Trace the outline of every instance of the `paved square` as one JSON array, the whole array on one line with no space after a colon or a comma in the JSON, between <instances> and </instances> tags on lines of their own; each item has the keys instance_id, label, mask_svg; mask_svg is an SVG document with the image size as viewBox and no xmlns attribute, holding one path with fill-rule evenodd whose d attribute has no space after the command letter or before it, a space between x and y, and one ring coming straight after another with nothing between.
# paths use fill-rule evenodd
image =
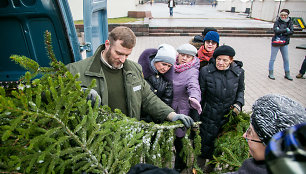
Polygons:
<instances>
[{"instance_id":1,"label":"paved square","mask_svg":"<svg viewBox=\"0 0 306 174\"><path fill-rule=\"evenodd\" d=\"M271 38L265 37L220 37L220 45L225 44L232 46L235 49L236 53L235 59L242 61L244 65L243 67L245 71L245 105L243 108L244 111L251 111L252 105L257 98L266 94L273 93L281 94L289 97L301 103L305 108L306 104L306 79L296 79L295 76L297 75L306 54L306 49L297 49L296 46L306 43L306 38L291 38L289 46L289 58L291 75L295 79L292 81L286 80L284 77L283 62L280 51L278 54L274 66L276 80L270 80L268 77L268 66L271 50ZM181 36L177 37L137 37L137 43L132 53L128 58L137 62L140 55L146 48L157 48L158 44L166 43L172 45L176 48L183 43L188 43L192 37L188 36Z\"/></svg>"}]
</instances>

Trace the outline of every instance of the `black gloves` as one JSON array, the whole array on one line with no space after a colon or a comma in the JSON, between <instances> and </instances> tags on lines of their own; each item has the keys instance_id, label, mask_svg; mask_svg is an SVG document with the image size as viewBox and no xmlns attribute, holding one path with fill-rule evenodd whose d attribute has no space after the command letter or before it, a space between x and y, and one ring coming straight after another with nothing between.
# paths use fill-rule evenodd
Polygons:
<instances>
[{"instance_id":1,"label":"black gloves","mask_svg":"<svg viewBox=\"0 0 306 174\"><path fill-rule=\"evenodd\" d=\"M174 121L181 120L186 127L189 128L189 127L193 126L194 122L192 118L183 114L176 114L172 119L171 121Z\"/></svg>"}]
</instances>

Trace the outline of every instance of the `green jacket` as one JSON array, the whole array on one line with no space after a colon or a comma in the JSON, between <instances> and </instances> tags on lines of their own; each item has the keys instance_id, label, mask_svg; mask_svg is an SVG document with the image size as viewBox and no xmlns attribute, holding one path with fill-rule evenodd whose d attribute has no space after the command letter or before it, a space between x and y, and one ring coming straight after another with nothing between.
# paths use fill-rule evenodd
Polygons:
<instances>
[{"instance_id":1,"label":"green jacket","mask_svg":"<svg viewBox=\"0 0 306 174\"><path fill-rule=\"evenodd\" d=\"M151 90L149 85L143 77L142 69L139 64L129 60L126 60L123 66L123 74L125 83L125 87L127 98L122 100L126 100L127 104L128 114L129 117L133 117L140 120L141 114L141 110L146 113L150 113L151 116L158 120L165 120L169 113L175 111L167 105L154 94ZM93 56L77 62L73 63L67 65L68 70L73 74L80 73L80 78L78 79L82 82L82 86L89 86L92 80L96 78L97 87L93 88L100 94L102 101L102 105L108 105L108 94L107 83L101 66L100 65L101 51L105 49L104 45L100 45Z\"/></svg>"}]
</instances>

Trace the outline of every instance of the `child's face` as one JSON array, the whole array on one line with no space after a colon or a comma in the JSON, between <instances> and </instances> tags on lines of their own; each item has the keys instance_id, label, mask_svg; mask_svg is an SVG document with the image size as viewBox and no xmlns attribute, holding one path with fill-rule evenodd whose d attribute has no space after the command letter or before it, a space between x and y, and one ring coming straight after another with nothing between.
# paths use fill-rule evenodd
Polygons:
<instances>
[{"instance_id":1,"label":"child's face","mask_svg":"<svg viewBox=\"0 0 306 174\"><path fill-rule=\"evenodd\" d=\"M190 62L193 60L194 56L187 54L179 53L178 56L178 64L182 64Z\"/></svg>"}]
</instances>

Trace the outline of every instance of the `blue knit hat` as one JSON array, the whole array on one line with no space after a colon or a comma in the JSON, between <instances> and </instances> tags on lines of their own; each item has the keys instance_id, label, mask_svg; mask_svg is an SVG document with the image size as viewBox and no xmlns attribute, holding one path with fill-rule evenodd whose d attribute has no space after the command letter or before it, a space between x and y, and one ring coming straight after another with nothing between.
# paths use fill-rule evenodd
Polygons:
<instances>
[{"instance_id":1,"label":"blue knit hat","mask_svg":"<svg viewBox=\"0 0 306 174\"><path fill-rule=\"evenodd\" d=\"M211 40L218 43L219 45L219 34L215 31L209 31L205 36L204 41L207 40Z\"/></svg>"}]
</instances>

